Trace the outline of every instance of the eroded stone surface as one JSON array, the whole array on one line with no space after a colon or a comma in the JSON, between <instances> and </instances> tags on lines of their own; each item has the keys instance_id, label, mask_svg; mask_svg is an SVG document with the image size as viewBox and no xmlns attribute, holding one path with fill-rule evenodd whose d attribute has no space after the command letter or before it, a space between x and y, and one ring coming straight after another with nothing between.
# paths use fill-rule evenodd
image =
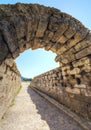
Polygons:
<instances>
[{"instance_id":1,"label":"eroded stone surface","mask_svg":"<svg viewBox=\"0 0 91 130\"><path fill-rule=\"evenodd\" d=\"M39 76L33 80L34 85L44 91L56 97L58 92L61 95L57 97L61 103L65 104L66 106L70 106L72 110L74 110L83 115L83 112L87 117L91 117L91 110L90 112L91 103L90 99L91 95L91 43L91 32L85 27L77 20L71 16L56 9L35 4L17 4L13 5L0 5L0 65L0 88L4 93L5 97L3 100L1 92L0 104L4 103L5 98L6 98L11 94L10 99L13 95L11 89L16 93L16 89L20 83L19 78L20 75L13 60L14 59L19 56L20 53L30 48L33 50L39 48L43 48L48 51L50 50L57 54L55 61L60 62L60 67L45 74L41 76L41 80ZM3 106L1 107L0 113L4 113L5 111L2 112ZM8 91L6 95L6 87ZM7 103L4 107L7 108ZM83 111L79 111L83 108L84 107ZM38 77L40 80L36 81ZM78 107L81 102L80 108ZM79 85L77 87L77 81ZM76 110L76 105L77 107L78 110ZM89 104L88 103L89 100Z\"/></svg>"},{"instance_id":2,"label":"eroded stone surface","mask_svg":"<svg viewBox=\"0 0 91 130\"><path fill-rule=\"evenodd\" d=\"M60 57L56 60L58 61L62 62L61 61L65 64L73 61L82 57L86 56L90 53L90 49L86 49L79 53L79 48L82 46L86 47L88 41L91 42L91 38L88 37L88 35L91 35L88 29L83 26L79 21L69 15L59 11L59 10L52 8L39 5L35 4L34 5L30 4L18 4L14 5L0 5L0 20L1 18L0 25L0 33L1 45L3 42L3 46L0 48L2 53L2 47L3 47L3 51L5 55L1 55L0 60L3 61L6 57L7 59L8 54L15 58L19 55L19 53L29 48L35 49L40 48L49 48L59 56ZM67 57L65 57L65 52L68 51L67 55L70 54L70 59ZM73 48L75 52L71 52L70 48ZM84 41L84 45L80 43ZM14 55L15 51L18 54ZM90 46L90 45L91 44L87 45ZM82 54L85 53L85 55ZM28 46L26 45L29 44Z\"/></svg>"},{"instance_id":3,"label":"eroded stone surface","mask_svg":"<svg viewBox=\"0 0 91 130\"><path fill-rule=\"evenodd\" d=\"M8 59L4 61L0 66L0 120L3 116L3 115L7 110L9 106L15 97L17 93L19 88L20 88L21 84L20 79L20 74L18 70L17 69L15 62L14 63L13 59Z\"/></svg>"},{"instance_id":4,"label":"eroded stone surface","mask_svg":"<svg viewBox=\"0 0 91 130\"><path fill-rule=\"evenodd\" d=\"M91 111L89 111L91 107L91 88L90 84L91 80L89 71L89 67L88 70L88 72L85 72L85 70L86 69L87 71L87 63L90 61L86 58L82 60L85 65L86 63L86 68L82 68L80 69L78 68L77 67L70 70L69 66L63 67L62 68L60 67L53 70L47 72L38 76L33 79L30 85L44 92L57 100L61 103L65 105L75 112L80 114L81 115L86 118L91 118ZM86 74L81 73L81 69L82 69L85 73ZM80 66L81 64L79 63L78 65Z\"/></svg>"}]
</instances>

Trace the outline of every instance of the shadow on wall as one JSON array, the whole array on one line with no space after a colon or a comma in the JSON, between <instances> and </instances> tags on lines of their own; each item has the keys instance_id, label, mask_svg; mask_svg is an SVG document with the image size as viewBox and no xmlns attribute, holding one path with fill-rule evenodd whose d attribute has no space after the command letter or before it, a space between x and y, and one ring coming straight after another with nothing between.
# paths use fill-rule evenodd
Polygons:
<instances>
[{"instance_id":1,"label":"shadow on wall","mask_svg":"<svg viewBox=\"0 0 91 130\"><path fill-rule=\"evenodd\" d=\"M29 87L28 87L27 91L30 96L30 97L35 105L36 105L36 109L38 110L38 114L41 115L41 119L46 121L50 129L51 130L62 130L60 129L65 130L69 129L71 130L75 129L75 127L76 125L76 129L79 130L80 130L78 126L78 124L77 124L70 118L54 106L51 104L45 99L40 96Z\"/></svg>"}]
</instances>

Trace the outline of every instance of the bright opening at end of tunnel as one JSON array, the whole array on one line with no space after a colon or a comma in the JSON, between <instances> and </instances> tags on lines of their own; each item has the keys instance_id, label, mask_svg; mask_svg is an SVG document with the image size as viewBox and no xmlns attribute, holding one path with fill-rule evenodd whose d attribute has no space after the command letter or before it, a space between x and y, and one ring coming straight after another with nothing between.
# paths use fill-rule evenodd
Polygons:
<instances>
[{"instance_id":1,"label":"bright opening at end of tunnel","mask_svg":"<svg viewBox=\"0 0 91 130\"><path fill-rule=\"evenodd\" d=\"M34 50L28 49L30 50L27 50L20 54L21 55L17 57L19 58L16 58L15 62L16 62L18 69L23 77L30 78L32 78L38 75L48 71L55 68L59 66L59 63L56 63L54 59L55 59L56 55L56 54L51 51L45 51L44 49L40 49Z\"/></svg>"}]
</instances>

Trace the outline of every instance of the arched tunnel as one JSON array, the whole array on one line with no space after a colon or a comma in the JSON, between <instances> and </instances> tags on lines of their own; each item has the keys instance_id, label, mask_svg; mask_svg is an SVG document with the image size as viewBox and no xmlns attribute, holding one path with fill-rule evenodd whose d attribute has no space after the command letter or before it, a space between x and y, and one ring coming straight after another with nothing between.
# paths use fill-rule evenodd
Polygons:
<instances>
[{"instance_id":1,"label":"arched tunnel","mask_svg":"<svg viewBox=\"0 0 91 130\"><path fill-rule=\"evenodd\" d=\"M15 96L20 86L20 74L15 64L14 59L19 56L19 54L26 50L30 48L33 50L39 48L43 48L48 51L50 50L57 54L55 61L60 63L59 68L49 71L34 78L31 83L31 86L35 87L51 96L77 113L79 113L83 116L87 118L91 118L91 34L90 30L85 27L82 23L71 16L65 13L64 13L57 9L35 4L17 4L13 5L0 5L0 118L1 118L9 106L11 102Z\"/></svg>"}]
</instances>

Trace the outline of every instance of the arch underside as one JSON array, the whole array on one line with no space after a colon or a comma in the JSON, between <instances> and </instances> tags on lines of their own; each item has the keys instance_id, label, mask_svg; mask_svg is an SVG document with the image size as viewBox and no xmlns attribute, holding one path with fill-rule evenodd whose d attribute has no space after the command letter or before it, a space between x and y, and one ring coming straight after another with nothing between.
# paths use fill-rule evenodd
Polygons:
<instances>
[{"instance_id":1,"label":"arch underside","mask_svg":"<svg viewBox=\"0 0 91 130\"><path fill-rule=\"evenodd\" d=\"M51 50L57 54L56 61L62 62L64 64L74 61L83 57L89 54L90 54L90 52L86 53L83 55L79 54L79 52L81 53L86 47L90 46L90 35L91 35L88 29L83 26L80 22L71 16L53 8L41 6L36 4L34 5L30 4L30 5L21 4L17 4L15 5L1 5L0 8L0 57L0 61L2 61L8 57L12 57L15 58L23 51L29 48L34 49L40 48L44 48L47 50ZM68 54L71 58L66 57Z\"/></svg>"},{"instance_id":2,"label":"arch underside","mask_svg":"<svg viewBox=\"0 0 91 130\"><path fill-rule=\"evenodd\" d=\"M19 54L26 50L30 48L33 50L39 48L43 48L48 51L49 50L57 54L55 61L59 62L61 66L57 69L57 73L55 70L52 73L56 73L56 78L55 78L62 88L63 87L67 87L66 91L66 95L70 93L74 95L78 95L77 92L78 92L77 87L74 89L75 84L79 81L75 81L79 78L81 80L81 84L83 84L86 86L83 88L79 88L80 94L79 92L80 98L85 97L85 98L90 98L91 94L91 73L90 75L91 69L91 33L87 28L82 25L83 24L71 16L58 10L54 8L46 7L41 5L33 4L16 4L14 5L0 5L0 65L0 72L1 76L0 80L1 86L5 86L5 84L10 85L4 81L8 78L13 81L18 79L20 75L15 64L13 60L17 57L19 56ZM82 100L83 104L89 103L89 108L91 108L91 102L87 99L86 102ZM35 77L34 80L34 86L37 86L36 81L40 82L39 78ZM58 85L59 84L56 85L54 80L50 82L51 86L57 87ZM76 97L76 98L69 100L79 101L80 99ZM18 86L20 85L20 81L18 80ZM16 82L14 82L15 86L17 86ZM87 112L90 111L87 107ZM91 115L89 114L90 115L85 115L90 117ZM48 82L50 81L48 80L44 80ZM52 95L54 93L51 93L51 97ZM52 74L50 73L52 72L46 74ZM50 75L49 77L52 79ZM7 94L8 96L8 92L6 92ZM63 104L67 104L67 101L66 103ZM9 78L8 75L10 76ZM43 87L42 90L44 89ZM82 91L80 90L83 89Z\"/></svg>"}]
</instances>

